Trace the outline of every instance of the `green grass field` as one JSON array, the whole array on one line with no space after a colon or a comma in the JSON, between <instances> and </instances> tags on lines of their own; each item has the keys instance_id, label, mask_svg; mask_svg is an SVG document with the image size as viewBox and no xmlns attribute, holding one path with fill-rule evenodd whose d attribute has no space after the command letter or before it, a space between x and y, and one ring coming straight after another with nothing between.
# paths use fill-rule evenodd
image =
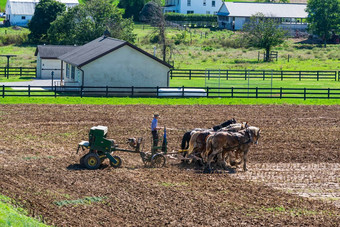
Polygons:
<instances>
[{"instance_id":1,"label":"green grass field","mask_svg":"<svg viewBox=\"0 0 340 227\"><path fill-rule=\"evenodd\" d=\"M0 194L0 226L5 227L24 226L41 227L48 226L46 225L41 223L35 219L32 218L27 216L27 212L19 206L15 205L15 201L7 197Z\"/></svg>"},{"instance_id":2,"label":"green grass field","mask_svg":"<svg viewBox=\"0 0 340 227\"><path fill-rule=\"evenodd\" d=\"M241 99L233 98L235 99L225 98L188 98L184 99L180 98L93 98L85 97L87 98L73 97L59 97L55 98L49 97L8 97L4 98L0 98L0 104L65 104L108 105L274 105L340 105L340 99L336 100L318 99L310 99L306 100L300 99L275 99L277 98L269 99L246 99L248 98Z\"/></svg>"}]
</instances>

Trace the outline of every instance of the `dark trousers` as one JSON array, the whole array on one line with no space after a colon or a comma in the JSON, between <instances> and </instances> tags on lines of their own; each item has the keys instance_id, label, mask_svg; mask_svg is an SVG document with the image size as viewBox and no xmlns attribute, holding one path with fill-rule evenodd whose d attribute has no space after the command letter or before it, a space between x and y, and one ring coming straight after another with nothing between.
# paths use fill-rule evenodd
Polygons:
<instances>
[{"instance_id":1,"label":"dark trousers","mask_svg":"<svg viewBox=\"0 0 340 227\"><path fill-rule=\"evenodd\" d=\"M153 132L152 130L153 145L153 147L157 147L158 145L158 138L159 140L158 135L158 133L155 129ZM152 148L152 152L158 150L156 148Z\"/></svg>"}]
</instances>

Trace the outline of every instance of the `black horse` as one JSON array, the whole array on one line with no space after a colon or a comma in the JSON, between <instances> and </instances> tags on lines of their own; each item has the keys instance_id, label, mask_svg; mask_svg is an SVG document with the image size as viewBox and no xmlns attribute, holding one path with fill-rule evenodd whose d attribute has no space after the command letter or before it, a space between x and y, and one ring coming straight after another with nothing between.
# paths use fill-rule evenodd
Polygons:
<instances>
[{"instance_id":1,"label":"black horse","mask_svg":"<svg viewBox=\"0 0 340 227\"><path fill-rule=\"evenodd\" d=\"M182 138L181 147L182 150L184 150L188 149L189 145L189 142L191 137L191 133L194 131L199 131L208 130L206 129L197 129L198 128L185 132ZM222 128L228 126L228 125L236 123L236 120L233 118L219 125L214 126L209 130L216 131L217 131ZM187 153L184 153L184 157L185 155Z\"/></svg>"},{"instance_id":2,"label":"black horse","mask_svg":"<svg viewBox=\"0 0 340 227\"><path fill-rule=\"evenodd\" d=\"M212 127L215 132L222 128L226 127L231 124L235 124L236 122L237 121L233 118L219 125L214 126Z\"/></svg>"}]
</instances>

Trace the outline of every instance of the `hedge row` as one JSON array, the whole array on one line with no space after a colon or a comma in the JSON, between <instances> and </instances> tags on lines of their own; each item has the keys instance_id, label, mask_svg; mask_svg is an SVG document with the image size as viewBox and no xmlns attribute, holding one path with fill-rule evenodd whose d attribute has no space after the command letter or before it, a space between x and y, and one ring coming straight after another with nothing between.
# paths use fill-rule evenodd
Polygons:
<instances>
[{"instance_id":1,"label":"hedge row","mask_svg":"<svg viewBox=\"0 0 340 227\"><path fill-rule=\"evenodd\" d=\"M212 22L217 22L217 17L216 15L212 15L206 14L208 15L202 14L189 14L171 13L166 13L165 15L165 19L168 21L188 21L193 22L197 21Z\"/></svg>"}]
</instances>

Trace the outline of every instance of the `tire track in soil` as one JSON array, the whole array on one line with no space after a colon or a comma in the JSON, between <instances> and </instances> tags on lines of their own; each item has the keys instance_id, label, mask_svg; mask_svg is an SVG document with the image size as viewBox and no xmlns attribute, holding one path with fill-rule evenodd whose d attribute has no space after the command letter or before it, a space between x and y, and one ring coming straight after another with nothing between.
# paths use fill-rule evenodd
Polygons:
<instances>
[{"instance_id":1,"label":"tire track in soil","mask_svg":"<svg viewBox=\"0 0 340 227\"><path fill-rule=\"evenodd\" d=\"M304 197L314 199L319 199L331 203L340 208L340 163L250 163L248 172L239 172L236 174L232 174L231 176L238 179L249 180L259 183L262 183L273 188Z\"/></svg>"}]
</instances>

